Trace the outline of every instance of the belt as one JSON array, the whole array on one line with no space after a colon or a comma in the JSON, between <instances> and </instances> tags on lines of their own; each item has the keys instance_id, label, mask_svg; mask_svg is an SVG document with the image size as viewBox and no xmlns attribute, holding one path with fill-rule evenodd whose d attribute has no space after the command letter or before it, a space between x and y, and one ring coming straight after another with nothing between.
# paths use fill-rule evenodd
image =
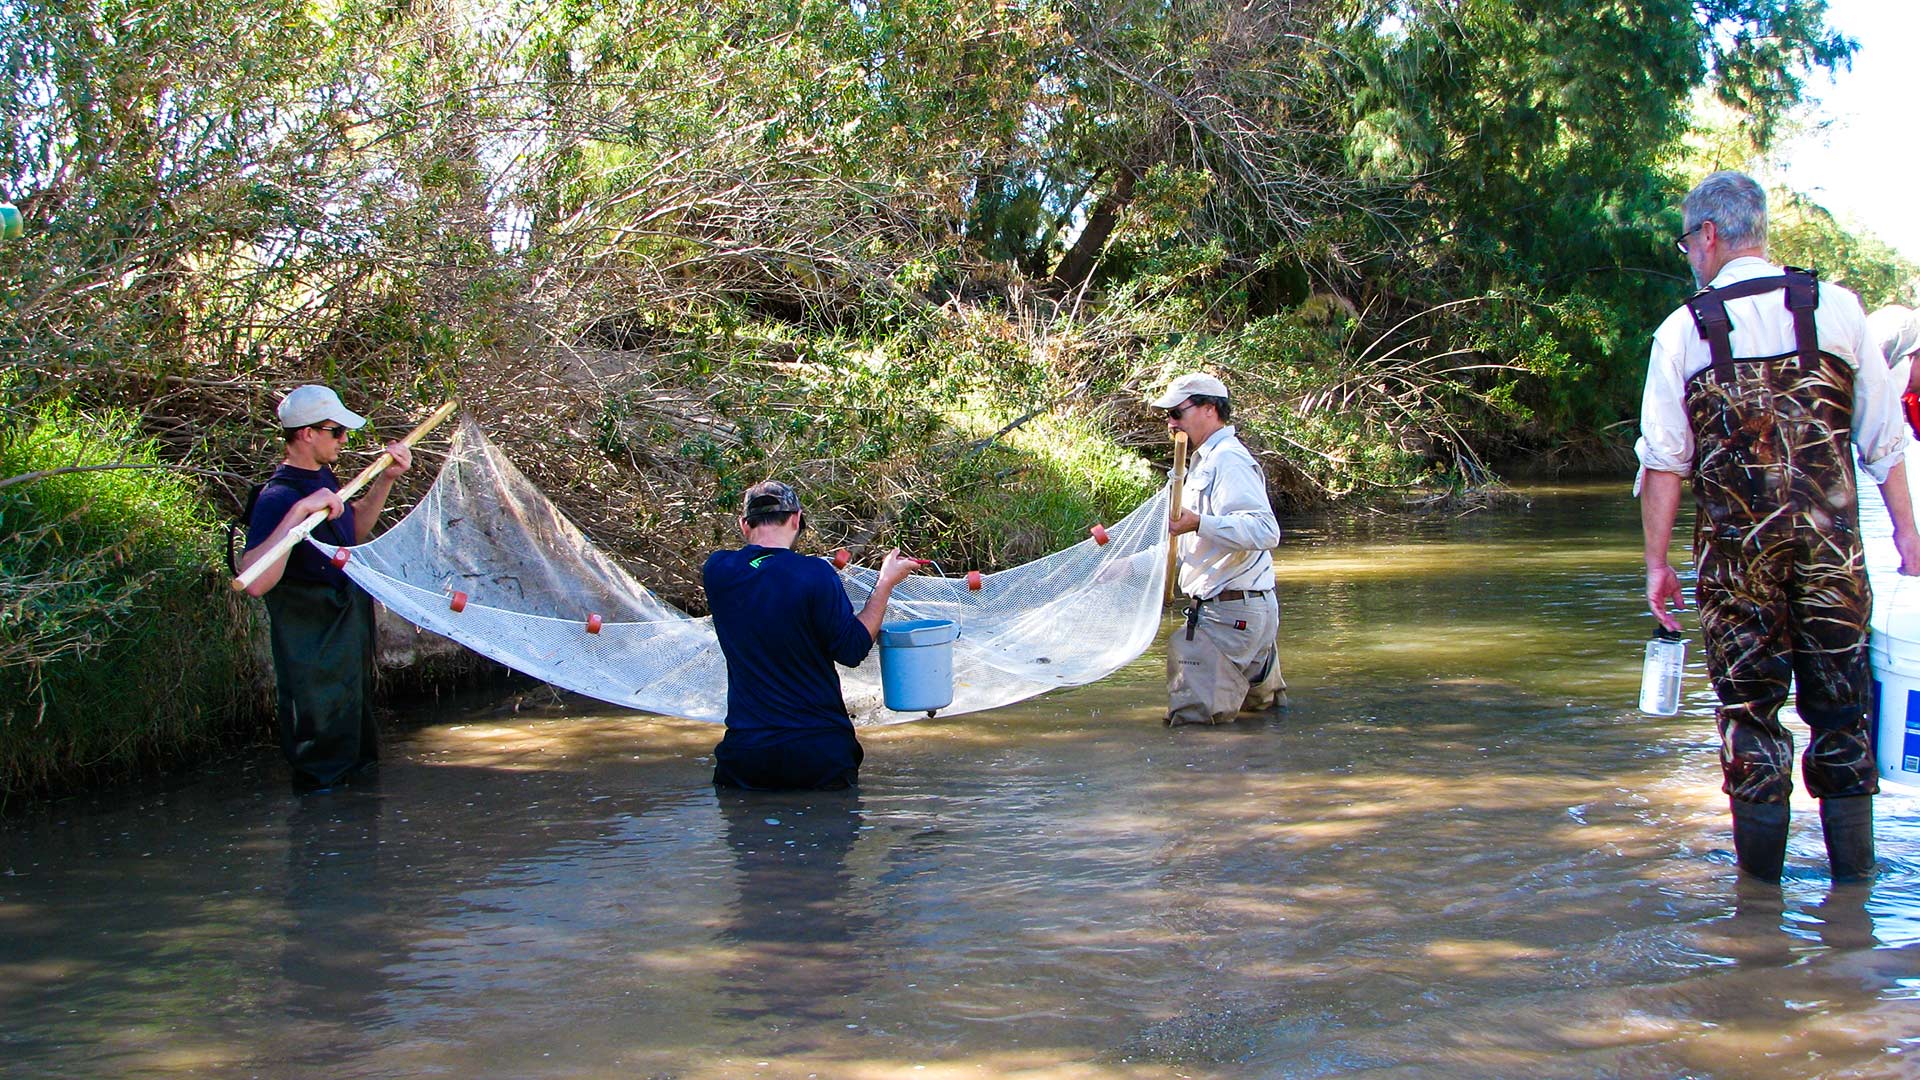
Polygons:
<instances>
[{"instance_id":1,"label":"belt","mask_svg":"<svg viewBox=\"0 0 1920 1080\"><path fill-rule=\"evenodd\" d=\"M1268 590L1225 590L1209 598L1190 597L1191 604L1183 612L1186 618L1186 640L1193 640L1200 621L1202 609L1207 603L1230 602L1259 597L1265 595Z\"/></svg>"}]
</instances>

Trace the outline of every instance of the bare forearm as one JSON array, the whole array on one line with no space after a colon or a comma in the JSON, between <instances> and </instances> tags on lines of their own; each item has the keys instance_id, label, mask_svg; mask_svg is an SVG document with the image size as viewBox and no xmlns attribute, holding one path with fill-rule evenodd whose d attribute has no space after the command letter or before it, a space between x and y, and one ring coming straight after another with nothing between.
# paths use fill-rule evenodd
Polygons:
<instances>
[{"instance_id":1,"label":"bare forearm","mask_svg":"<svg viewBox=\"0 0 1920 1080\"><path fill-rule=\"evenodd\" d=\"M1906 478L1905 461L1896 461L1889 472L1887 479L1878 486L1895 531L1913 532L1915 528L1911 492Z\"/></svg>"},{"instance_id":2,"label":"bare forearm","mask_svg":"<svg viewBox=\"0 0 1920 1080\"><path fill-rule=\"evenodd\" d=\"M885 615L894 583L883 578L876 585L856 617L867 630L871 638L877 640Z\"/></svg>"},{"instance_id":3,"label":"bare forearm","mask_svg":"<svg viewBox=\"0 0 1920 1080\"><path fill-rule=\"evenodd\" d=\"M369 484L361 498L354 503L355 542L360 545L371 539L376 524L393 487L394 481L382 475Z\"/></svg>"},{"instance_id":4,"label":"bare forearm","mask_svg":"<svg viewBox=\"0 0 1920 1080\"><path fill-rule=\"evenodd\" d=\"M1641 498L1644 555L1647 568L1668 566L1672 532L1677 518L1681 492L1681 477L1676 474L1649 469L1643 476Z\"/></svg>"},{"instance_id":5,"label":"bare forearm","mask_svg":"<svg viewBox=\"0 0 1920 1080\"><path fill-rule=\"evenodd\" d=\"M1879 485L1880 491L1894 528L1894 546L1901 559L1900 573L1910 576L1920 575L1920 533L1916 533L1911 493L1907 479L1904 460L1897 460L1889 472L1887 480Z\"/></svg>"}]
</instances>

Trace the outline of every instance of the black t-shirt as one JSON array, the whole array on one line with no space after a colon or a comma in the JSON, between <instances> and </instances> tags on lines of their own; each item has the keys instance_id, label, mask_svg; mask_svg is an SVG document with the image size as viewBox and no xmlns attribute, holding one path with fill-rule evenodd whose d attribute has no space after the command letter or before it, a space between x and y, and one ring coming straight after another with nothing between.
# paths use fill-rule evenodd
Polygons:
<instances>
[{"instance_id":1,"label":"black t-shirt","mask_svg":"<svg viewBox=\"0 0 1920 1080\"><path fill-rule=\"evenodd\" d=\"M246 549L250 550L265 542L296 502L317 490L339 491L340 485L330 469L309 470L283 463L274 472L256 500L247 531ZM301 582L336 585L345 585L351 580L324 555L303 541L289 553L283 579ZM311 535L322 542L345 546L355 545L354 507L349 503L340 516L317 526Z\"/></svg>"},{"instance_id":2,"label":"black t-shirt","mask_svg":"<svg viewBox=\"0 0 1920 1080\"><path fill-rule=\"evenodd\" d=\"M872 650L873 638L856 616L837 573L826 560L783 549L749 545L741 549L716 552L704 563L702 577L717 637L727 663L728 681L727 745L743 749L761 748L825 732L853 734L834 663L855 667Z\"/></svg>"}]
</instances>

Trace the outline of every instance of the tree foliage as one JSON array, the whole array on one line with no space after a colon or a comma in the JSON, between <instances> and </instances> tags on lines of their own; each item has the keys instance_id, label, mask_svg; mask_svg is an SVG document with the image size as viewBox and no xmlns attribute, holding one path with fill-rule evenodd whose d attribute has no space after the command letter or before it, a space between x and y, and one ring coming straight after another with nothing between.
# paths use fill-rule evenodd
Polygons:
<instances>
[{"instance_id":1,"label":"tree foliage","mask_svg":"<svg viewBox=\"0 0 1920 1080\"><path fill-rule=\"evenodd\" d=\"M1501 457L1541 451L1604 461L1637 400L1646 331L1690 286L1670 246L1680 193L1715 161L1688 140L1703 99L1733 118L1745 154L1764 154L1815 72L1846 61L1852 45L1827 27L1823 0L688 0L328 0L304 6L253 0L34 0L0 27L0 184L26 215L28 239L0 246L0 436L30 429L56 405L81 418L129 409L163 461L194 465L209 501L227 508L274 457L274 395L299 381L329 380L396 432L424 405L456 392L596 539L633 557L670 597L692 599L698 552L723 538L724 508L751 481L779 472L814 490L820 531L856 545L908 539L962 566L1030 558L1139 495L1164 444L1141 393L1184 366L1226 374L1279 495L1305 501L1426 483L1461 489L1490 479ZM1777 236L1877 298L1900 289L1913 267L1788 196Z\"/></svg>"}]
</instances>

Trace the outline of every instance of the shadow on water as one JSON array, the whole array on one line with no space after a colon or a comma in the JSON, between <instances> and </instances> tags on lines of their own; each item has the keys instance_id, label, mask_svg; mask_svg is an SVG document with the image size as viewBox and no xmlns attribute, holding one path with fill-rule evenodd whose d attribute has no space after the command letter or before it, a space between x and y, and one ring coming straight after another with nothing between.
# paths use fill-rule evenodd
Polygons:
<instances>
[{"instance_id":1,"label":"shadow on water","mask_svg":"<svg viewBox=\"0 0 1920 1080\"><path fill-rule=\"evenodd\" d=\"M1911 1075L1920 963L1920 802L1883 798L1879 834L1886 871L1871 887L1829 888L1813 804L1797 803L1787 883L1771 891L1740 886L1731 867L1704 676L1695 659L1684 715L1651 719L1631 710L1644 625L1633 505L1611 490L1542 493L1527 511L1419 523L1305 522L1282 553L1283 639L1294 706L1285 716L1202 731L1163 728L1159 649L1106 682L981 715L870 730L860 791L798 795L718 793L708 784L713 726L619 715L544 692L457 711L394 740L377 781L301 800L265 758L212 769L188 787L56 808L0 838L0 1072L24 1075L856 1077L1013 1075L1043 1077L1773 1077Z\"/></svg>"}]
</instances>

